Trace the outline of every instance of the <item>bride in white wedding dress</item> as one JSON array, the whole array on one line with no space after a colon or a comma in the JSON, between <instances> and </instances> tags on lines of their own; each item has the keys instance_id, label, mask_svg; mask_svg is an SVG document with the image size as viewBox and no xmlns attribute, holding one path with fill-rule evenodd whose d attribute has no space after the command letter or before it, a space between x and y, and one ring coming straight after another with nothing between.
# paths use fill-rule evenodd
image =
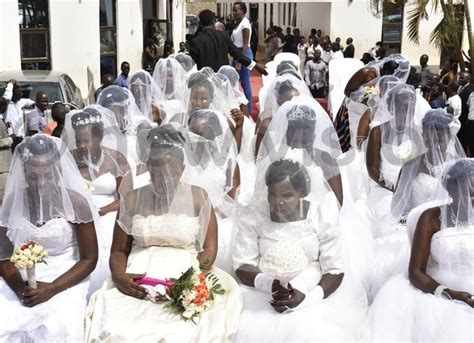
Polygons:
<instances>
[{"instance_id":1,"label":"bride in white wedding dress","mask_svg":"<svg viewBox=\"0 0 474 343\"><path fill-rule=\"evenodd\" d=\"M115 229L110 262L112 276L92 298L88 309L87 328L87 341L130 341L137 342L164 341L168 342L229 341L236 330L241 309L241 298L237 284L229 275L212 266L217 252L217 226L214 212L206 192L201 188L190 185L183 175L184 170L192 167L186 154L184 135L170 124L149 130L143 158L146 164L138 167L135 173L130 173L125 176L120 187L121 201L118 224ZM136 280L145 276L160 279L178 278L191 266L210 270L218 277L226 294L217 296L210 309L203 314L196 324L190 321L185 321L178 315L165 308L166 298L162 295L151 295L150 290L137 284Z\"/></svg>"},{"instance_id":2,"label":"bride in white wedding dress","mask_svg":"<svg viewBox=\"0 0 474 343\"><path fill-rule=\"evenodd\" d=\"M409 216L407 222L412 248L408 272L397 276L388 281L379 292L373 303L369 313L366 339L377 341L385 340L398 341L437 342L456 341L471 342L474 338L474 250L473 200L474 196L474 159L463 159L450 163L443 174L441 184L436 193L435 200L415 208Z\"/></svg>"},{"instance_id":3,"label":"bride in white wedding dress","mask_svg":"<svg viewBox=\"0 0 474 343\"><path fill-rule=\"evenodd\" d=\"M126 152L126 139L119 130L113 112L98 105L94 105L85 108L81 111L72 111L66 116L65 125L61 138L65 141L74 158L84 180L84 184L91 192L94 203L99 209L100 216L95 223L99 249L99 258L96 268L92 274L89 290L89 296L98 289L110 274L109 262L110 250L117 212L119 208L118 189L122 178L130 169L128 162L122 151Z\"/></svg>"},{"instance_id":4,"label":"bride in white wedding dress","mask_svg":"<svg viewBox=\"0 0 474 343\"><path fill-rule=\"evenodd\" d=\"M244 299L244 306L236 339L237 342L311 341L324 340L346 340L355 338L366 311L366 300L364 290L345 273L338 226L338 201L324 180L321 170L313 164L311 157L303 158L302 150L289 150L287 156L272 163L266 160L259 163L255 193L245 206L239 209L236 224L238 228L234 242L233 258L236 274L242 283L241 288ZM283 266L266 264L266 268L279 269L282 275L288 272L284 266L292 266L302 253L308 262L301 266L301 273L291 279L287 290L282 286L276 276L266 273L263 260L274 261L278 260ZM276 245L287 242L293 248L277 251L276 255L268 260L268 255Z\"/></svg>"},{"instance_id":5,"label":"bride in white wedding dress","mask_svg":"<svg viewBox=\"0 0 474 343\"><path fill-rule=\"evenodd\" d=\"M93 219L98 215L87 189L78 181L81 177L73 158L59 139L37 133L34 137L27 137L15 150L3 204L1 221L9 240L2 241L0 248L0 260L0 317L1 324L0 342L82 342L84 337L84 322L89 276L97 263L97 243ZM26 284L25 270L18 271L9 260L13 246L17 247L32 241L38 243L48 251L47 265L43 263L36 265L37 288L35 290Z\"/></svg>"}]
</instances>

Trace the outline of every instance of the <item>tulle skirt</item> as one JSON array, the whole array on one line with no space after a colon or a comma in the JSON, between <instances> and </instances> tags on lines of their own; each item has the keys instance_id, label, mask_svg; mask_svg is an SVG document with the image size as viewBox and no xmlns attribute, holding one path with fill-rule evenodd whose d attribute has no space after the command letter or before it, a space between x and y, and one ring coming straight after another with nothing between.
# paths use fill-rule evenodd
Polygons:
<instances>
[{"instance_id":1,"label":"tulle skirt","mask_svg":"<svg viewBox=\"0 0 474 343\"><path fill-rule=\"evenodd\" d=\"M224 342L229 341L237 328L239 315L242 307L242 301L238 286L230 276L217 268L213 268L212 272L219 278L221 284L227 292L223 296L217 296L211 308L203 314L197 324L183 319L165 308L165 304L158 304L124 295L115 287L112 280L108 279L101 289L92 296L88 309L86 321L86 341L123 342ZM199 265L194 255L189 251L181 249L161 247L147 247L145 248L135 248L129 256L127 272L132 273L140 273L147 272L147 276L162 279L173 277L177 278L191 266Z\"/></svg>"},{"instance_id":2,"label":"tulle skirt","mask_svg":"<svg viewBox=\"0 0 474 343\"><path fill-rule=\"evenodd\" d=\"M340 340L351 340L356 339L366 313L366 298L362 289L345 277L340 287L329 297L313 305L305 306L288 313L277 313L268 302L272 299L270 293L265 293L254 288L240 285L244 300L244 309L241 315L239 329L235 338L235 342L311 342L325 340L335 341ZM317 268L313 264L297 277L299 281L292 286L295 287L302 282L308 285L317 285L321 276Z\"/></svg>"},{"instance_id":3,"label":"tulle skirt","mask_svg":"<svg viewBox=\"0 0 474 343\"><path fill-rule=\"evenodd\" d=\"M84 321L86 310L86 299L88 284L88 279L68 289L59 293L47 301L31 308L24 306L13 291L9 287L4 280L0 277L0 342L16 343L35 342L61 343L66 342L82 342L84 337ZM72 248L69 248L64 254L48 257L48 264L39 264L36 268L37 281L51 282L71 268L78 261L73 257ZM26 280L26 274L22 271L23 279Z\"/></svg>"},{"instance_id":4,"label":"tulle skirt","mask_svg":"<svg viewBox=\"0 0 474 343\"><path fill-rule=\"evenodd\" d=\"M474 309L462 302L446 300L424 292L414 287L405 275L399 274L386 283L379 292L370 309L364 334L364 339L374 341L440 342L457 341L470 342L474 341Z\"/></svg>"}]
</instances>

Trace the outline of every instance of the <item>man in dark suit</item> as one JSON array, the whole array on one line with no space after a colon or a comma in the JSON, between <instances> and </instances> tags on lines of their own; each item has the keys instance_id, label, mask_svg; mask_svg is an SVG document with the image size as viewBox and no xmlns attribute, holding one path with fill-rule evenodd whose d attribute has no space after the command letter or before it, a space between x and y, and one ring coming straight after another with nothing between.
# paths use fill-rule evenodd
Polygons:
<instances>
[{"instance_id":1,"label":"man in dark suit","mask_svg":"<svg viewBox=\"0 0 474 343\"><path fill-rule=\"evenodd\" d=\"M468 99L472 91L470 86L471 78L471 74L467 71L462 71L459 75L459 83L460 85L458 93L461 99L461 114L459 119L461 123L461 127L458 133L458 138L465 151L467 151L468 141L468 134L467 125L469 109Z\"/></svg>"},{"instance_id":2,"label":"man in dark suit","mask_svg":"<svg viewBox=\"0 0 474 343\"><path fill-rule=\"evenodd\" d=\"M343 53L345 58L354 58L355 53L355 49L353 43L353 39L351 38L347 38L346 43L347 45Z\"/></svg>"},{"instance_id":3,"label":"man in dark suit","mask_svg":"<svg viewBox=\"0 0 474 343\"><path fill-rule=\"evenodd\" d=\"M251 60L241 53L237 47L233 43L227 32L214 30L215 14L209 10L204 10L199 13L200 26L196 35L190 42L190 46L189 53L195 62L198 69L205 67L211 67L216 73L221 66L229 64L228 53L240 63L250 69L254 68L261 74L267 75L267 72L263 66Z\"/></svg>"}]
</instances>

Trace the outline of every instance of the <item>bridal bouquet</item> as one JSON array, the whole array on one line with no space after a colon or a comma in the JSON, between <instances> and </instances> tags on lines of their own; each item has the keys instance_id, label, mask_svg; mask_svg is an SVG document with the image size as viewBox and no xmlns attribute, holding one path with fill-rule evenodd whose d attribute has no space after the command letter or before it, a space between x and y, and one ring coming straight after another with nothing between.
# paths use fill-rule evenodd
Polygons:
<instances>
[{"instance_id":1,"label":"bridal bouquet","mask_svg":"<svg viewBox=\"0 0 474 343\"><path fill-rule=\"evenodd\" d=\"M261 271L275 279L279 280L282 287L288 288L288 282L301 273L308 265L308 259L304 252L299 245L285 241L279 241L271 246L262 257L260 261L260 267Z\"/></svg>"},{"instance_id":2,"label":"bridal bouquet","mask_svg":"<svg viewBox=\"0 0 474 343\"><path fill-rule=\"evenodd\" d=\"M219 280L214 274L210 273L204 274L203 272L195 270L194 267L190 267L187 271L182 274L181 277L173 282L170 295L171 299L167 306L174 311L182 316L186 320L192 320L194 323L194 319L210 308L216 295L221 295L225 293L225 291L219 282Z\"/></svg>"},{"instance_id":3,"label":"bridal bouquet","mask_svg":"<svg viewBox=\"0 0 474 343\"><path fill-rule=\"evenodd\" d=\"M172 279L162 280L146 277L134 280L138 284L152 287L148 291L154 294L158 293L168 298L169 302L165 306L181 316L184 320L190 320L196 323L194 320L211 307L214 299L216 295L221 295L226 292L215 275L211 273L206 274L190 266L177 280Z\"/></svg>"},{"instance_id":4,"label":"bridal bouquet","mask_svg":"<svg viewBox=\"0 0 474 343\"><path fill-rule=\"evenodd\" d=\"M35 290L37 288L35 270L35 265L38 263L46 263L45 259L49 256L47 250L37 243L33 241L22 245L14 250L13 254L10 259L11 262L14 263L15 267L19 269L26 269L28 285Z\"/></svg>"},{"instance_id":5,"label":"bridal bouquet","mask_svg":"<svg viewBox=\"0 0 474 343\"><path fill-rule=\"evenodd\" d=\"M377 87L374 85L367 85L366 87L365 85L363 89L364 93L364 98L368 98L374 96L379 95L379 91Z\"/></svg>"}]
</instances>

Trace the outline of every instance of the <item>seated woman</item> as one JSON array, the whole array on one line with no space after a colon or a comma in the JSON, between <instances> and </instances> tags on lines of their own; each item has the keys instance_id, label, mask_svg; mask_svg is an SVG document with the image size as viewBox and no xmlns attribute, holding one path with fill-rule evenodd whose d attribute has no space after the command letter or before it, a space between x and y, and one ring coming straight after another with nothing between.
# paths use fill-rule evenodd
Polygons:
<instances>
[{"instance_id":1,"label":"seated woman","mask_svg":"<svg viewBox=\"0 0 474 343\"><path fill-rule=\"evenodd\" d=\"M186 88L186 81L187 77L186 72L178 61L173 58L162 58L156 63L153 75L153 78L156 83L158 90L157 99L160 111L161 120L163 123L167 123L171 121L177 121L176 116L181 118L186 109L186 103L189 96L189 92Z\"/></svg>"},{"instance_id":2,"label":"seated woman","mask_svg":"<svg viewBox=\"0 0 474 343\"><path fill-rule=\"evenodd\" d=\"M265 160L259 164L257 181L254 196L247 206L240 208L236 220L237 231L233 247L233 261L237 276L243 284L241 288L244 299L244 306L236 339L237 342L261 341L283 341L298 342L326 340L347 340L356 338L356 332L365 314L366 306L365 295L362 289L345 277L337 219L339 206L336 198L324 181L307 160L297 157L287 156L270 164ZM309 262L302 272L291 280L285 289L278 280L262 271L262 261L278 242L290 242L296 250L282 251L274 259L294 261L297 252L303 252ZM279 273L283 275L287 272L282 269Z\"/></svg>"},{"instance_id":3,"label":"seated woman","mask_svg":"<svg viewBox=\"0 0 474 343\"><path fill-rule=\"evenodd\" d=\"M274 116L270 125L263 139L261 147L259 151L258 160L270 157L273 152L281 148L281 146L288 146L293 149L301 149L307 152L311 157L317 166L321 168L325 178L333 190L341 206L343 202L343 194L342 183L337 158L342 154L335 129L329 117L322 107L312 97L302 96L297 96L282 105Z\"/></svg>"},{"instance_id":4,"label":"seated woman","mask_svg":"<svg viewBox=\"0 0 474 343\"><path fill-rule=\"evenodd\" d=\"M412 245L408 274L404 273L393 278L385 284L376 297L369 313L366 339L377 341L387 340L394 341L440 342L453 341L473 342L474 338L474 283L472 275L474 275L474 216L472 200L474 196L473 178L474 172L474 159L463 159L455 162L450 162L442 177L441 186L436 193L434 201L416 208L409 216L407 223Z\"/></svg>"},{"instance_id":5,"label":"seated woman","mask_svg":"<svg viewBox=\"0 0 474 343\"><path fill-rule=\"evenodd\" d=\"M127 144L127 158L130 164L134 165L140 162L138 157L136 144L137 136L142 129L149 128L152 126L152 120L146 115L141 112L137 106L133 94L126 88L115 86L109 86L102 91L97 101L97 104L113 112L116 118L116 121L121 132L126 136Z\"/></svg>"},{"instance_id":6,"label":"seated woman","mask_svg":"<svg viewBox=\"0 0 474 343\"><path fill-rule=\"evenodd\" d=\"M230 257L232 234L232 222L231 218L234 210L234 199L240 184L240 170L237 161L237 148L233 135L226 122L226 118L220 112L209 110L199 110L192 113L188 120L189 142L196 163L193 167L188 169L192 182L206 190L213 206L216 210L219 224L219 251L217 256L216 265L228 272L232 271Z\"/></svg>"},{"instance_id":7,"label":"seated woman","mask_svg":"<svg viewBox=\"0 0 474 343\"><path fill-rule=\"evenodd\" d=\"M424 153L403 165L400 174L398 183L392 199L391 208L391 212L393 217L400 220L406 220L407 215L412 209L425 203L432 199L438 186L441 176L448 161L457 160L461 158L466 157L463 149L455 133L452 132L452 128L455 124L453 116L442 109L435 109L427 112L422 122L422 136L425 149Z\"/></svg>"},{"instance_id":8,"label":"seated woman","mask_svg":"<svg viewBox=\"0 0 474 343\"><path fill-rule=\"evenodd\" d=\"M133 95L136 104L142 114L150 119L154 122L160 124L162 120L159 107L160 92L155 81L146 70L140 70L131 75L128 88Z\"/></svg>"},{"instance_id":9,"label":"seated woman","mask_svg":"<svg viewBox=\"0 0 474 343\"><path fill-rule=\"evenodd\" d=\"M120 187L121 201L118 224L115 229L110 262L112 276L92 298L89 308L86 337L88 341L111 340L138 342L187 342L209 340L222 341L229 340L235 332L241 307L241 298L235 281L228 275L212 266L217 252L217 225L214 212L205 191L188 183L183 174L188 167L184 136L171 125L165 125L149 131L144 159L146 172L125 176ZM136 283L137 279L145 276L160 279L178 278L190 267L210 268L219 279L225 291L224 295L216 296L212 305L195 323L186 321L166 307L164 294L152 295L150 290Z\"/></svg>"},{"instance_id":10,"label":"seated woman","mask_svg":"<svg viewBox=\"0 0 474 343\"><path fill-rule=\"evenodd\" d=\"M311 94L308 87L298 74L297 76L292 72L286 71L276 77L268 87L268 90L263 90L263 101L260 99L260 104L261 108L259 116L256 123L256 127L255 156L258 156L261 143L273 117L281 105L290 100L296 96L305 95L311 98ZM292 70L290 66L290 71Z\"/></svg>"},{"instance_id":11,"label":"seated woman","mask_svg":"<svg viewBox=\"0 0 474 343\"><path fill-rule=\"evenodd\" d=\"M117 212L119 208L118 189L123 175L130 171L130 167L125 157L119 150L125 150L126 145L125 138L121 133L116 125L115 116L109 110L97 105L93 107L87 107L82 111L72 111L66 116L65 127L62 136L72 154L82 176L91 192L94 203L99 209L100 216L95 223L97 233L99 249L99 260L96 268L91 277L89 296L98 289L110 274L108 262Z\"/></svg>"},{"instance_id":12,"label":"seated woman","mask_svg":"<svg viewBox=\"0 0 474 343\"><path fill-rule=\"evenodd\" d=\"M3 204L1 223L7 228L7 235L11 242L2 238L0 257L8 259L0 261L0 319L2 323L0 333L0 342L82 342L84 338L84 319L86 311L86 297L89 284L88 277L94 269L97 261L97 240L94 225L94 218L98 215L87 190L78 180L80 175L72 157L60 139L37 133L34 137L28 137L16 148ZM28 285L25 270L18 270L9 259L8 253L13 246L18 247L33 240L48 251L47 263L36 264L37 289Z\"/></svg>"}]
</instances>

